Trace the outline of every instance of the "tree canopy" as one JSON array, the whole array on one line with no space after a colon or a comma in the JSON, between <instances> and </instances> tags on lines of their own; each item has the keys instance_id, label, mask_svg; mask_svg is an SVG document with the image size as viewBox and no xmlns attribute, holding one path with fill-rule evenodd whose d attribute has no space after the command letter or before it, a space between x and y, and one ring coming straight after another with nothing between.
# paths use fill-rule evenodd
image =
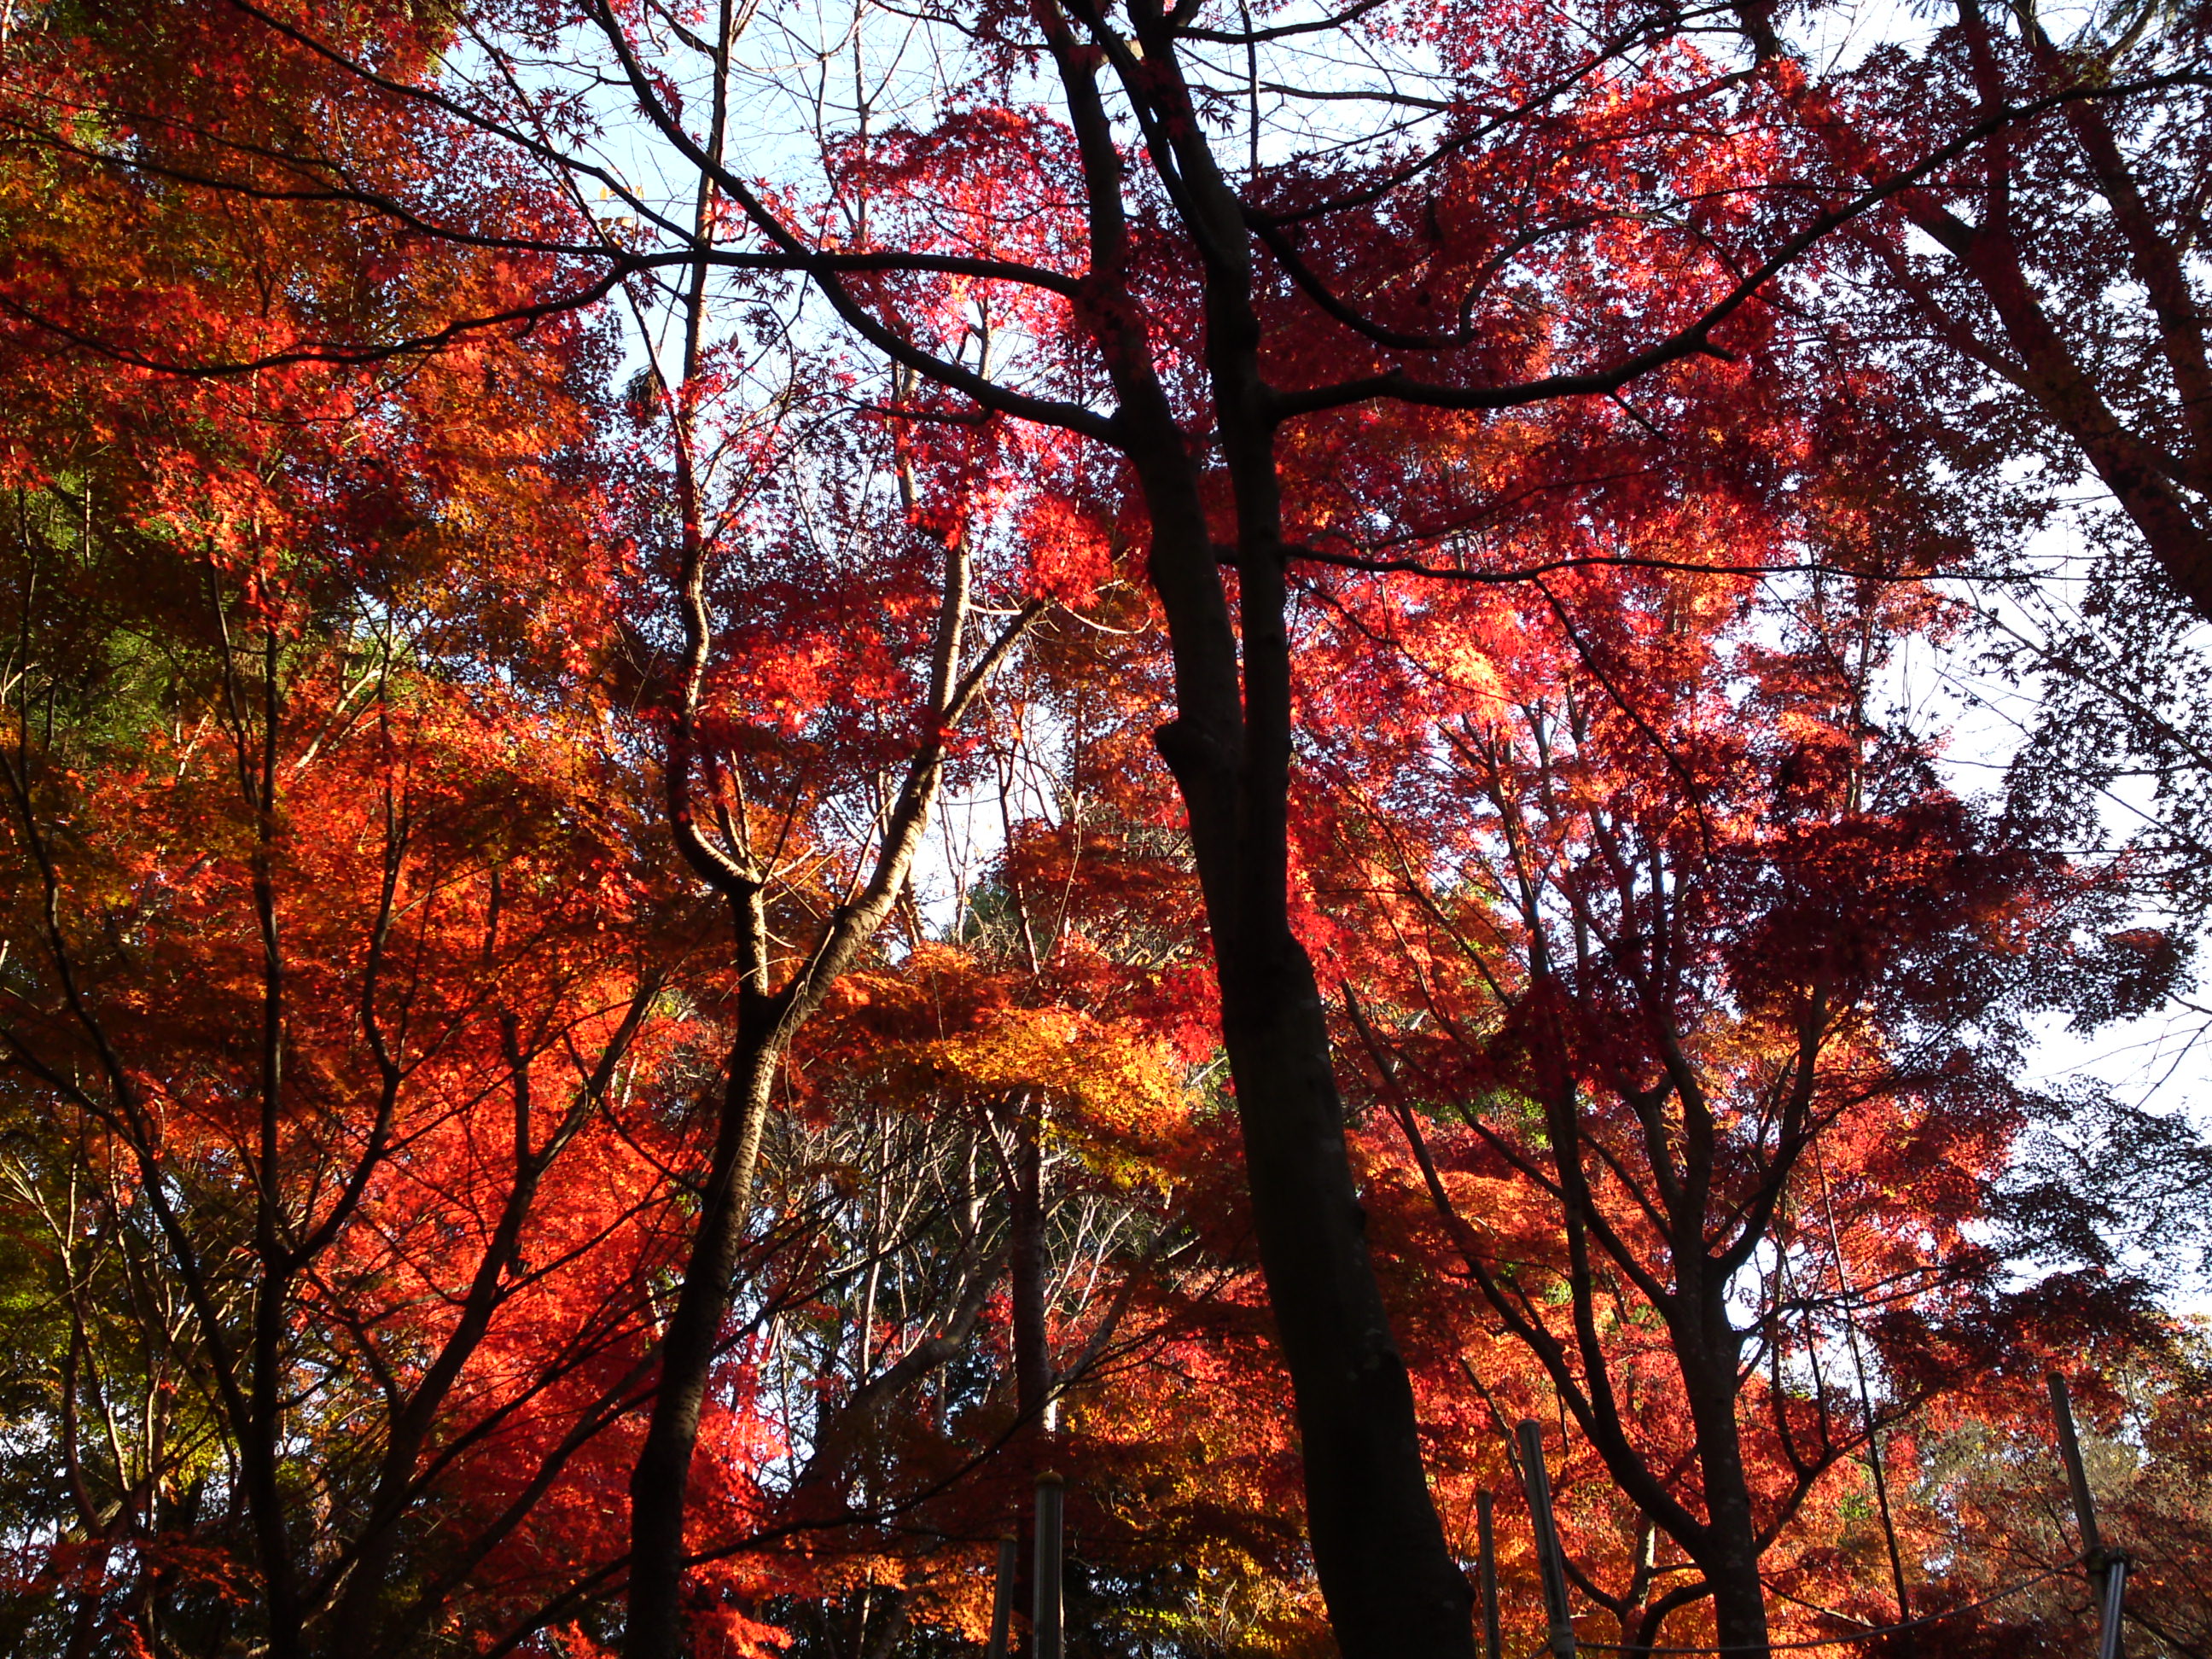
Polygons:
<instances>
[{"instance_id":1,"label":"tree canopy","mask_svg":"<svg viewBox=\"0 0 2212 1659\"><path fill-rule=\"evenodd\" d=\"M2206 912L2212 396L2206 340L2212 12L2186 5L1856 11L1776 0L483 0L328 9L284 0L18 0L0 15L0 1634L56 1659L1052 1655L1032 1620L1032 1493L1064 1483L1066 1653L1212 1656L2078 1650L2112 1559L2076 1528L2045 1377L2069 1378L2136 1651L2202 1656L2212 1630L2212 1434L2203 1420L2212 1152L2186 1110L2044 1063L2049 1035L2189 1021Z\"/></svg>"}]
</instances>

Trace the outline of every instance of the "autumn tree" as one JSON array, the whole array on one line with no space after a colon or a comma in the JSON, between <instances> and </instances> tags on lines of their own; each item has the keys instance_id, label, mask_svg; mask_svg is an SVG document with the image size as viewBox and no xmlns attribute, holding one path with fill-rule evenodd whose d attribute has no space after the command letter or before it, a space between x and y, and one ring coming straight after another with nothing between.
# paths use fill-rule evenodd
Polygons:
<instances>
[{"instance_id":1,"label":"autumn tree","mask_svg":"<svg viewBox=\"0 0 2212 1659\"><path fill-rule=\"evenodd\" d=\"M2006 782L2015 812L2044 819L2070 846L2106 848L2141 908L2132 964L2115 957L2102 988L2085 987L2084 1021L2141 1012L2192 1022L2187 967L2206 909L2204 673L2196 623L2204 615L2206 347L2202 270L2193 258L2204 195L2205 17L2200 9L2127 6L2065 21L2029 6L1948 8L1926 40L1883 44L1858 62L1810 75L1798 96L1809 155L1839 192L1914 148L1929 119L2014 112L2017 118L1854 227L1838 248L1854 280L1838 323L1864 355L1909 367L1931 394L1921 425L1952 473L1950 513L1978 532L1976 555L1959 565L1978 617L1977 699L2019 732ZM2192 1246L2189 1228L2163 1219L2191 1212L2204 1154L2183 1119L2101 1090L2054 1103L2035 1197L2046 1251L2097 1264L2124 1294L2122 1237L2164 1258L2168 1279Z\"/></svg>"},{"instance_id":2,"label":"autumn tree","mask_svg":"<svg viewBox=\"0 0 2212 1659\"><path fill-rule=\"evenodd\" d=\"M973 410L1054 428L1107 452L1142 506L1147 572L1169 625L1177 710L1159 745L1183 793L1221 977L1224 1029L1245 1133L1262 1258L1297 1395L1317 1560L1341 1638L1352 1650L1461 1650L1468 1641L1464 1581L1444 1548L1423 1480L1408 1390L1362 1241L1319 992L1289 923L1287 838L1292 744L1285 572L1310 527L1285 520L1277 434L1327 432L1343 411L1377 402L1474 411L1609 391L1698 356L1760 289L1768 268L1824 227L1804 222L1771 238L1752 197L1706 190L1736 145L1730 112L1759 97L1759 78L1693 49L1668 21L1607 16L1524 40L1510 68L1485 55L1486 17L1422 17L1417 31L1470 49L1393 66L1364 97L1415 112L1416 147L1400 152L1390 121L1350 130L1328 165L1268 161L1261 123L1214 96L1255 55L1310 30L1350 42L1388 40L1398 20L1376 13L1251 27L1139 9L1122 24L1085 10L988 19L981 69L994 88L1019 72L1054 88L1058 117L985 109L958 93L919 123L877 123L863 30L858 107L802 103L801 131L825 133L820 170L795 198L756 188L702 112L726 107L735 18L695 35L659 35L611 10L583 13L562 45L625 83L651 130L729 217L711 240L626 191L646 240L714 266L804 274L841 323L928 389L918 416L960 422ZM1346 105L1335 88L1309 99L1289 64L1265 83L1283 110L1274 131ZM1633 198L1646 187L1697 198L1696 222L1672 234ZM442 111L482 111L505 89L487 83L403 93ZM1526 205L1498 217L1487 182L1535 165L1545 183ZM949 85L977 24L949 15L930 28ZM1604 155L1602 167L1546 172L1540 157ZM1553 289L1557 308L1531 315L1523 283ZM534 139L531 153L569 167L578 152ZM664 1651L658 1624L642 1624L633 1651ZM531 95L544 112L567 107L551 87Z\"/></svg>"},{"instance_id":3,"label":"autumn tree","mask_svg":"<svg viewBox=\"0 0 2212 1659\"><path fill-rule=\"evenodd\" d=\"M690 931L644 854L626 755L574 686L598 669L612 574L584 485L599 337L576 320L550 321L526 350L467 349L422 374L273 368L245 383L57 359L34 307L64 295L130 311L111 346L143 359L353 319L415 315L432 292L498 309L532 294L542 270L434 243L194 194L188 155L152 190L124 185L70 142L26 149L18 119L0 176L9 228L7 624L5 1072L10 1227L37 1379L22 1425L26 1462L54 1468L24 1488L27 1559L10 1613L58 1650L404 1651L541 1619L620 1555L586 1490L632 1407L673 1196L613 1103L655 1095L678 1026L662 1001ZM350 79L232 54L178 16L149 21L173 54L42 53L10 34L10 119L43 108L78 137L86 73L129 107L179 112L178 85L252 77L269 143L348 132ZM364 175L435 170L386 129L351 125ZM88 217L131 223L127 252L85 234Z\"/></svg>"},{"instance_id":4,"label":"autumn tree","mask_svg":"<svg viewBox=\"0 0 2212 1659\"><path fill-rule=\"evenodd\" d=\"M335 34L316 13L240 3L218 12L150 6L160 28L202 27L248 65L242 99L151 119L129 75L73 90L83 122L27 104L26 141L83 153L107 177L326 212L349 226L524 257L541 280L508 304L459 295L436 317L316 319L277 337L153 353L113 295L17 305L27 327L72 350L204 374L241 374L293 359L399 357L672 280L680 339L643 389L663 406L677 529L663 544L679 598L680 684L653 699L666 722L670 812L695 872L727 902L745 997L693 1255L641 1468L629 1651L658 1659L677 1644L684 1488L765 1093L794 1028L895 905L901 851L935 787L967 672L957 590L975 504L916 486L907 528L943 557L930 665L887 696L921 716L886 776L884 829L842 843L830 911L783 957L765 917L781 817L712 761L714 517L696 441L706 288L750 277L748 325L764 334L834 328L888 368L854 389L912 454L931 437L1025 456L1054 487L1006 527L1080 568L1140 565L1164 623L1174 707L1157 744L1180 793L1206 911L1261 1263L1297 1400L1315 1564L1348 1653L1468 1652L1468 1593L1427 1491L1413 1399L1364 1237L1320 988L1292 921L1297 711L1292 574L1314 564L1403 562L1501 499L1460 447L1505 410L1553 408L1566 434L1516 487L1541 494L1589 482L1586 452L1631 427L1678 437L1713 423L1741 373L1824 370L1794 350L1775 284L1825 238L2000 135L2022 112L1977 106L1918 147L1808 189L1774 135L1796 118L1798 76L1762 6L1655 13L1600 3L1537 17L1517 7L1419 3L1307 10L1043 3L819 17L786 9L459 8L377 33ZM331 103L369 131L499 160L436 178L371 176L352 130L257 131L255 89L276 67L351 77ZM1428 457L1419 492L1357 488L1372 458ZM1307 486L1334 464L1341 489L1326 500Z\"/></svg>"},{"instance_id":5,"label":"autumn tree","mask_svg":"<svg viewBox=\"0 0 2212 1659\"><path fill-rule=\"evenodd\" d=\"M611 1095L650 1089L673 1030L657 1000L685 953L683 927L669 931L595 725L484 678L484 637L455 627L436 590L360 577L400 551L401 503L311 491L316 518L284 512L315 457L257 450L234 424L246 456L196 453L206 479L234 481L252 503L249 533L159 488L166 445L110 435L101 465L37 474L39 457L12 456L6 839L9 943L0 1012L10 1234L23 1249L52 1364L27 1423L61 1475L38 1486L47 1551L14 1606L60 1650L212 1650L241 1638L286 1653L422 1651L468 1620L494 1627L570 1593L569 1565L611 1548L575 1494L631 1404L669 1198L649 1160L609 1121ZM496 487L428 500L439 539L497 501Z\"/></svg>"},{"instance_id":6,"label":"autumn tree","mask_svg":"<svg viewBox=\"0 0 2212 1659\"><path fill-rule=\"evenodd\" d=\"M2002 1317L1995 1255L1975 1243L2030 1106L2014 1082L2026 1013L2063 986L2065 929L2116 926L2117 905L1937 785L1926 742L1877 702L1886 664L1944 614L1902 564L1883 575L1863 510L1839 502L1747 563L1744 520L1698 499L1650 518L1585 523L1579 535L1652 562L1641 572L1593 562L1515 589L1461 582L1411 605L1382 586L1337 599L1356 634L1338 690L1354 708L1396 712L1390 742L1364 726L1334 746L1329 762L1352 803L1340 846L1316 845L1307 859L1349 931L1339 962L1387 926L1400 951L1346 991L1348 1013L1411 1160L1394 1178L1424 1191L1451 1247L1443 1266L1538 1364L1617 1486L1696 1570L1667 1588L1644 1573L1621 1611L1624 1643L1650 1645L1670 1612L1711 1596L1713 1639L1730 1649L1768 1641L1761 1562L1836 1468L1912 1408L1918 1382L1877 1398L1849 1354L1925 1346L1930 1328ZM1346 685L1382 639L1404 656L1364 697ZM1760 568L1852 564L1857 575L1760 580ZM1554 556L1578 538L1564 527L1546 540Z\"/></svg>"},{"instance_id":7,"label":"autumn tree","mask_svg":"<svg viewBox=\"0 0 2212 1659\"><path fill-rule=\"evenodd\" d=\"M726 908L737 998L697 1228L659 1353L649 1428L632 1479L628 1643L650 1652L678 1641L688 1485L709 1378L721 1348L763 1134L797 1034L912 892L912 876L964 720L1055 592L1080 598L1085 574L1005 557L1004 496L1020 458L994 422L930 442L906 430L895 385L886 421L855 422L824 409L810 430L807 381L796 378L756 402L739 342L720 339L711 263L695 258L677 291L629 295L648 351L645 319L672 304L681 343L672 364L651 356L639 382L649 398L635 498L643 541L658 554L665 590L646 590L627 626L640 711L659 724L666 819L684 862ZM699 194L693 234L709 243L720 204L711 184ZM717 145L727 118L725 86L712 119ZM881 1385L904 1388L921 1375L913 1368Z\"/></svg>"},{"instance_id":8,"label":"autumn tree","mask_svg":"<svg viewBox=\"0 0 2212 1659\"><path fill-rule=\"evenodd\" d=\"M2212 481L2212 359L2208 354L2202 273L2192 258L2208 180L2203 140L2207 19L2201 8L2119 7L2067 28L2029 5L2000 8L1960 3L1924 46L1884 46L1850 73L1808 89L1820 137L1856 179L1878 172L1917 146L1930 117L1962 125L2007 110L2020 113L1855 228L1849 245L1873 279L1890 339L1934 348L1924 356L1958 428L1957 448L1987 468L2036 460L2063 487L2086 465L2176 592L2202 614L2212 609L2205 511Z\"/></svg>"}]
</instances>

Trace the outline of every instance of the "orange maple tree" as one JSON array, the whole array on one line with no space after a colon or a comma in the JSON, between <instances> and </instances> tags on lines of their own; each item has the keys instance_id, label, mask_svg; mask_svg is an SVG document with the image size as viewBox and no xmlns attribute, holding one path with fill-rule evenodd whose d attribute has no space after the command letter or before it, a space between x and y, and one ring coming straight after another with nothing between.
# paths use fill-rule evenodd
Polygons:
<instances>
[{"instance_id":1,"label":"orange maple tree","mask_svg":"<svg viewBox=\"0 0 2212 1659\"><path fill-rule=\"evenodd\" d=\"M109 1453L23 1582L67 1585L58 1641L385 1654L418 1641L659 1658L801 1640L878 1655L918 1629L975 1637L989 1539L1040 1458L1077 1460L1092 1613L1292 1649L1320 1641L1306 1566L1345 1653L1471 1655L1465 1487L1498 1482L1497 1421L1563 1402L1582 1588L1635 1646L1701 1598L1723 1646L1768 1642L1767 1584L1865 1610L1908 1576L1891 1515L1877 1561L1838 1496L1902 1446L1908 1407L2035 1344L1978 1228L2027 1109L2005 1079L2024 1010L2101 974L2107 1014L2154 1002L2180 958L2051 850L2051 825L1994 821L1935 781L1935 745L1873 708L1888 653L1944 624L1928 588L1967 539L1924 512L1907 389L1820 316L1836 282L1872 268L1984 360L2004 330L2044 414L2094 454L2141 458L2008 289L2001 234L1957 219L1963 191L2003 205L2012 136L2087 155L2139 278L2158 292L2171 204L2126 205L2157 143L2033 27L1999 41L1967 10L1923 63L1814 76L1776 9L1407 0L1331 9L1045 0L893 12L615 1L394 9L137 1L7 14L0 345L18 526L7 1086L38 1132L11 1229L53 1284L56 1444L78 1449L111 1373L158 1402L170 1372L112 1358L131 1330L190 1342L195 1428L235 1469L186 1497L181 1452ZM957 851L949 917L930 837L960 790L995 793L996 845ZM112 1326L91 1287L141 1275L184 1311ZM2155 352L2189 401L2191 325L2163 301ZM1255 1402L1240 1421L1184 1420L1193 1379ZM2178 442L2132 507L2193 487ZM1886 241L1899 222L1930 231L1958 270ZM1938 88L1942 131L1908 132L1897 108ZM336 1480L304 1449L370 1445ZM2026 257L2094 214L2069 198Z\"/></svg>"}]
</instances>

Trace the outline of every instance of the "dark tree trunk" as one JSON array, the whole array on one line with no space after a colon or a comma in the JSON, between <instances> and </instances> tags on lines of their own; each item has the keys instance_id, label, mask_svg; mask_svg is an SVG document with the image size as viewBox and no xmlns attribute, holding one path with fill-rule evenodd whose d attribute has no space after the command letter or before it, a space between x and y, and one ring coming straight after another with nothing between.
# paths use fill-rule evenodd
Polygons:
<instances>
[{"instance_id":1,"label":"dark tree trunk","mask_svg":"<svg viewBox=\"0 0 2212 1659\"><path fill-rule=\"evenodd\" d=\"M1053 1381L1047 1311L1048 1279L1041 1108L1034 1100L1021 1100L1013 1105L1014 1141L1009 1188L1012 1344L1018 1410L1024 1437L1034 1440L1041 1434Z\"/></svg>"},{"instance_id":2,"label":"dark tree trunk","mask_svg":"<svg viewBox=\"0 0 2212 1659\"><path fill-rule=\"evenodd\" d=\"M1707 1516L1703 1536L1688 1547L1712 1594L1718 1646L1750 1652L1764 1650L1768 1637L1759 1565L1759 1530L1745 1466L1737 1409L1741 1343L1723 1302L1724 1285L1686 1286L1682 1307L1698 1328L1677 1334L1677 1356L1691 1413Z\"/></svg>"},{"instance_id":3,"label":"dark tree trunk","mask_svg":"<svg viewBox=\"0 0 2212 1659\"><path fill-rule=\"evenodd\" d=\"M1288 848L1291 684L1279 547L1271 528L1243 558L1241 629L1234 629L1179 433L1145 474L1153 529L1152 575L1170 619L1179 714L1157 738L1185 801L1210 925L1261 1266L1297 1403L1310 1540L1332 1626L1346 1659L1473 1659L1473 1590L1448 1547L1426 1483L1409 1376L1389 1328L1352 1178L1325 1012L1310 961L1289 926Z\"/></svg>"},{"instance_id":4,"label":"dark tree trunk","mask_svg":"<svg viewBox=\"0 0 2212 1659\"><path fill-rule=\"evenodd\" d=\"M732 1058L697 1226L677 1301L660 1342L660 1376L645 1440L631 1476L631 1547L625 1652L632 1659L671 1659L684 1650L681 1586L685 1563L683 1537L690 1473L714 1355L730 1304L733 1275L744 1229L752 1171L782 1043L742 1033L738 1053Z\"/></svg>"}]
</instances>

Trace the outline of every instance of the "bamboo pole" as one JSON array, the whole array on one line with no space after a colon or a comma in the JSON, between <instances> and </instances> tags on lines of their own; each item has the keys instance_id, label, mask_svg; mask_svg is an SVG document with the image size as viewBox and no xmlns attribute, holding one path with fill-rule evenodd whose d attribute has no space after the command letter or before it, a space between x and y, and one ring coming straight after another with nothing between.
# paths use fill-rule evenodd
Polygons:
<instances>
[{"instance_id":1,"label":"bamboo pole","mask_svg":"<svg viewBox=\"0 0 2212 1659\"><path fill-rule=\"evenodd\" d=\"M1555 1659L1573 1659L1577 1642L1569 1614L1564 1557L1553 1518L1551 1492L1544 1457L1541 1425L1532 1419L1523 1419L1518 1425L1520 1449L1538 1553L1547 1617L1547 1644Z\"/></svg>"},{"instance_id":2,"label":"bamboo pole","mask_svg":"<svg viewBox=\"0 0 2212 1659\"><path fill-rule=\"evenodd\" d=\"M2128 1563L2125 1554L2106 1549L2101 1540L2065 1380L2055 1369L2046 1375L2060 1451L2068 1480L2082 1545L2086 1570L2100 1609L2098 1659L2120 1659L2124 1589Z\"/></svg>"},{"instance_id":3,"label":"bamboo pole","mask_svg":"<svg viewBox=\"0 0 2212 1659\"><path fill-rule=\"evenodd\" d=\"M1501 1636L1493 1524L1494 1494L1486 1489L1477 1492L1477 1517L1480 1586L1486 1659L1501 1659Z\"/></svg>"},{"instance_id":4,"label":"bamboo pole","mask_svg":"<svg viewBox=\"0 0 2212 1659\"><path fill-rule=\"evenodd\" d=\"M1017 1540L1009 1534L999 1540L987 1659L1007 1659L1013 1588L1018 1565L1018 1553Z\"/></svg>"},{"instance_id":5,"label":"bamboo pole","mask_svg":"<svg viewBox=\"0 0 2212 1659\"><path fill-rule=\"evenodd\" d=\"M2107 1556L2100 1634L2099 1659L2121 1659L2124 1592L2130 1559L2124 1553L2116 1552Z\"/></svg>"},{"instance_id":6,"label":"bamboo pole","mask_svg":"<svg viewBox=\"0 0 2212 1659\"><path fill-rule=\"evenodd\" d=\"M1064 1491L1061 1477L1048 1471L1037 1476L1036 1490L1036 1527L1031 1659L1063 1659L1062 1593L1062 1545Z\"/></svg>"},{"instance_id":7,"label":"bamboo pole","mask_svg":"<svg viewBox=\"0 0 2212 1659\"><path fill-rule=\"evenodd\" d=\"M2100 1559L2103 1551L2070 1404L2067 1385L2062 1375L2054 1369L2046 1375L2062 1460L2067 1474L2084 1552L2093 1577L2101 1577Z\"/></svg>"}]
</instances>

